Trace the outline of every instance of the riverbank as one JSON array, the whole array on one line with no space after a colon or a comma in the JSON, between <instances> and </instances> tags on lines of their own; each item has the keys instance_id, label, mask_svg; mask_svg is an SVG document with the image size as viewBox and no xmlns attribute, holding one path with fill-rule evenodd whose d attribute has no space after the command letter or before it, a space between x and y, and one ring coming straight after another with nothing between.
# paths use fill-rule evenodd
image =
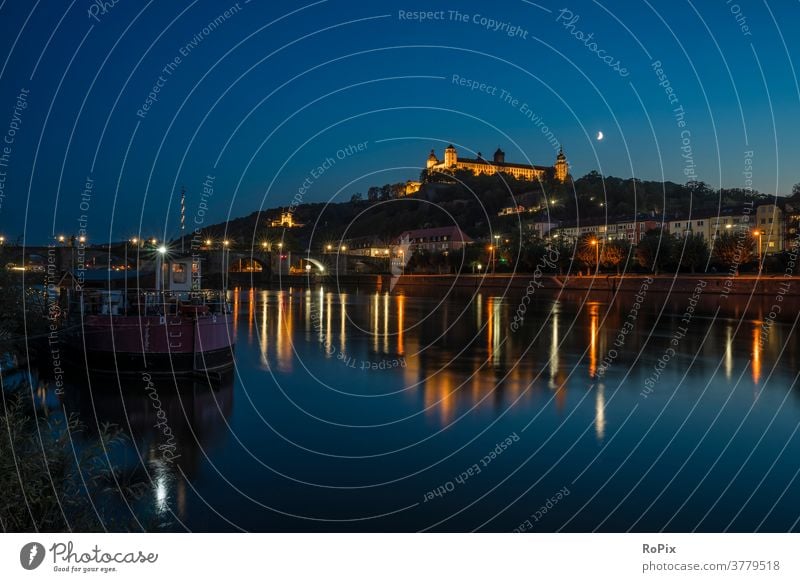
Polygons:
<instances>
[{"instance_id":1,"label":"riverbank","mask_svg":"<svg viewBox=\"0 0 800 582\"><path fill-rule=\"evenodd\" d=\"M450 275L406 275L398 277L392 292L412 296L439 296L449 293L460 295L471 295L478 292L504 296L512 301L543 299L580 302L613 302L630 303L636 295L644 293L647 303L655 308L666 307L667 312L680 312L689 301L699 314L762 320L791 321L800 313L800 277L786 277L781 274L756 276L745 275L732 277L727 274L712 274L676 275L626 275L570 276L523 274L470 275L457 277Z\"/></svg>"}]
</instances>

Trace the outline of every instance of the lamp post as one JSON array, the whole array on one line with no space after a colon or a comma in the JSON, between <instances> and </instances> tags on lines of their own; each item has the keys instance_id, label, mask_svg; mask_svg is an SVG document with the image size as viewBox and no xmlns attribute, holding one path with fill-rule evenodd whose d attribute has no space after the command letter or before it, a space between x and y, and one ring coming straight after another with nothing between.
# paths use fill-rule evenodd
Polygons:
<instances>
[{"instance_id":1,"label":"lamp post","mask_svg":"<svg viewBox=\"0 0 800 582\"><path fill-rule=\"evenodd\" d=\"M762 261L761 257L762 251L762 236L765 232L758 230L754 230L753 233L757 238L758 244L758 270L759 276L762 272Z\"/></svg>"},{"instance_id":2,"label":"lamp post","mask_svg":"<svg viewBox=\"0 0 800 582\"><path fill-rule=\"evenodd\" d=\"M401 258L401 270L402 268L401 274L404 275L405 273L405 268L404 251L402 250L399 251Z\"/></svg>"},{"instance_id":3,"label":"lamp post","mask_svg":"<svg viewBox=\"0 0 800 582\"><path fill-rule=\"evenodd\" d=\"M595 247L596 253L596 274L599 273L599 243L597 239L592 239L591 244Z\"/></svg>"},{"instance_id":4,"label":"lamp post","mask_svg":"<svg viewBox=\"0 0 800 582\"><path fill-rule=\"evenodd\" d=\"M157 268L158 272L157 279L157 291L165 290L164 279L164 258L167 252L167 249L165 245L161 245L157 250Z\"/></svg>"},{"instance_id":5,"label":"lamp post","mask_svg":"<svg viewBox=\"0 0 800 582\"><path fill-rule=\"evenodd\" d=\"M227 292L228 285L229 269L229 251L230 241L225 238L222 242L222 251L223 273L223 289Z\"/></svg>"},{"instance_id":6,"label":"lamp post","mask_svg":"<svg viewBox=\"0 0 800 582\"><path fill-rule=\"evenodd\" d=\"M494 245L492 248L492 273L497 273L497 247L500 243L500 234L496 234L494 237Z\"/></svg>"}]
</instances>

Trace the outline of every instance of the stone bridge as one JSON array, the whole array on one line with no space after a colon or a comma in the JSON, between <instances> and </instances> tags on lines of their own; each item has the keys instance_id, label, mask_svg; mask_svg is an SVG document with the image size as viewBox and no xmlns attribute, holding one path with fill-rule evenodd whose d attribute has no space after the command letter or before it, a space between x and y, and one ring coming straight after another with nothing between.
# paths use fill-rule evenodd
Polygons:
<instances>
[{"instance_id":1,"label":"stone bridge","mask_svg":"<svg viewBox=\"0 0 800 582\"><path fill-rule=\"evenodd\" d=\"M215 287L237 285L256 285L269 283L273 275L311 275L315 277L325 277L364 274L386 274L397 269L396 260L385 257L373 257L357 254L335 253L310 254L296 251L281 251L277 252L259 249L214 248L196 250L202 265L203 287ZM68 243L43 246L0 245L0 268L31 273L50 273L58 279L66 272L75 272L82 262L88 270L123 270L126 261L132 271L138 271L143 274L154 272L158 250L152 245L145 247L113 243L109 245L84 245L77 242L72 246ZM168 255L181 255L172 248L174 244L169 246Z\"/></svg>"}]
</instances>

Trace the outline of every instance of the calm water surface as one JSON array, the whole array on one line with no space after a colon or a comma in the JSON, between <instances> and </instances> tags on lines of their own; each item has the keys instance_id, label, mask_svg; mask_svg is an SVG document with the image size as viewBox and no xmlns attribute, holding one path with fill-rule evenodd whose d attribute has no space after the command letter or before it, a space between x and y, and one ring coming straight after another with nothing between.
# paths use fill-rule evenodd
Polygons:
<instances>
[{"instance_id":1,"label":"calm water surface","mask_svg":"<svg viewBox=\"0 0 800 582\"><path fill-rule=\"evenodd\" d=\"M529 531L798 530L800 483L800 402L795 384L800 346L790 324L776 323L762 338L762 322L694 316L688 323L660 312L664 298L650 297L631 318L633 298L581 302L540 299L532 303L518 332L510 327L520 296L437 299L362 292L296 288L290 291L234 291L237 370L231 377L212 388L202 381L176 387L170 379L154 379L180 457L172 464L158 460L165 436L154 427L158 419L143 382L107 380L69 388L66 403L91 423L97 418L118 422L135 437L125 460L133 466L143 456L152 485L138 510L175 530L326 531L509 531L520 527Z\"/></svg>"}]
</instances>

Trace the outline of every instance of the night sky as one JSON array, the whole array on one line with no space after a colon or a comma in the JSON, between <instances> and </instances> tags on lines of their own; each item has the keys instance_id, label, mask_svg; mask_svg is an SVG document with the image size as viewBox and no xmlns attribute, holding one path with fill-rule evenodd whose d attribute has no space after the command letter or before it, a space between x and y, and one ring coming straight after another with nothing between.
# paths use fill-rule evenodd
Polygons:
<instances>
[{"instance_id":1,"label":"night sky","mask_svg":"<svg viewBox=\"0 0 800 582\"><path fill-rule=\"evenodd\" d=\"M39 245L54 235L75 233L84 214L91 243L140 235L176 237L181 186L187 190L187 221L196 215L204 182L213 175L206 224L289 204L305 181L302 202L345 200L371 186L417 178L432 147L440 157L450 141L466 156L503 147L508 161L551 165L562 144L575 178L595 169L606 175L686 182L690 174L714 187L747 187L743 172L752 165L752 187L768 194L788 194L800 177L800 93L795 66L800 63L800 2L715 1L501 2L359 2L339 0L312 2L133 2L72 2L7 0L0 3L2 62L0 89L0 231L9 239ZM92 196L81 197L90 179ZM360 152L347 148L367 142ZM421 22L414 12L429 11ZM322 173L314 169L330 158Z\"/></svg>"}]
</instances>

